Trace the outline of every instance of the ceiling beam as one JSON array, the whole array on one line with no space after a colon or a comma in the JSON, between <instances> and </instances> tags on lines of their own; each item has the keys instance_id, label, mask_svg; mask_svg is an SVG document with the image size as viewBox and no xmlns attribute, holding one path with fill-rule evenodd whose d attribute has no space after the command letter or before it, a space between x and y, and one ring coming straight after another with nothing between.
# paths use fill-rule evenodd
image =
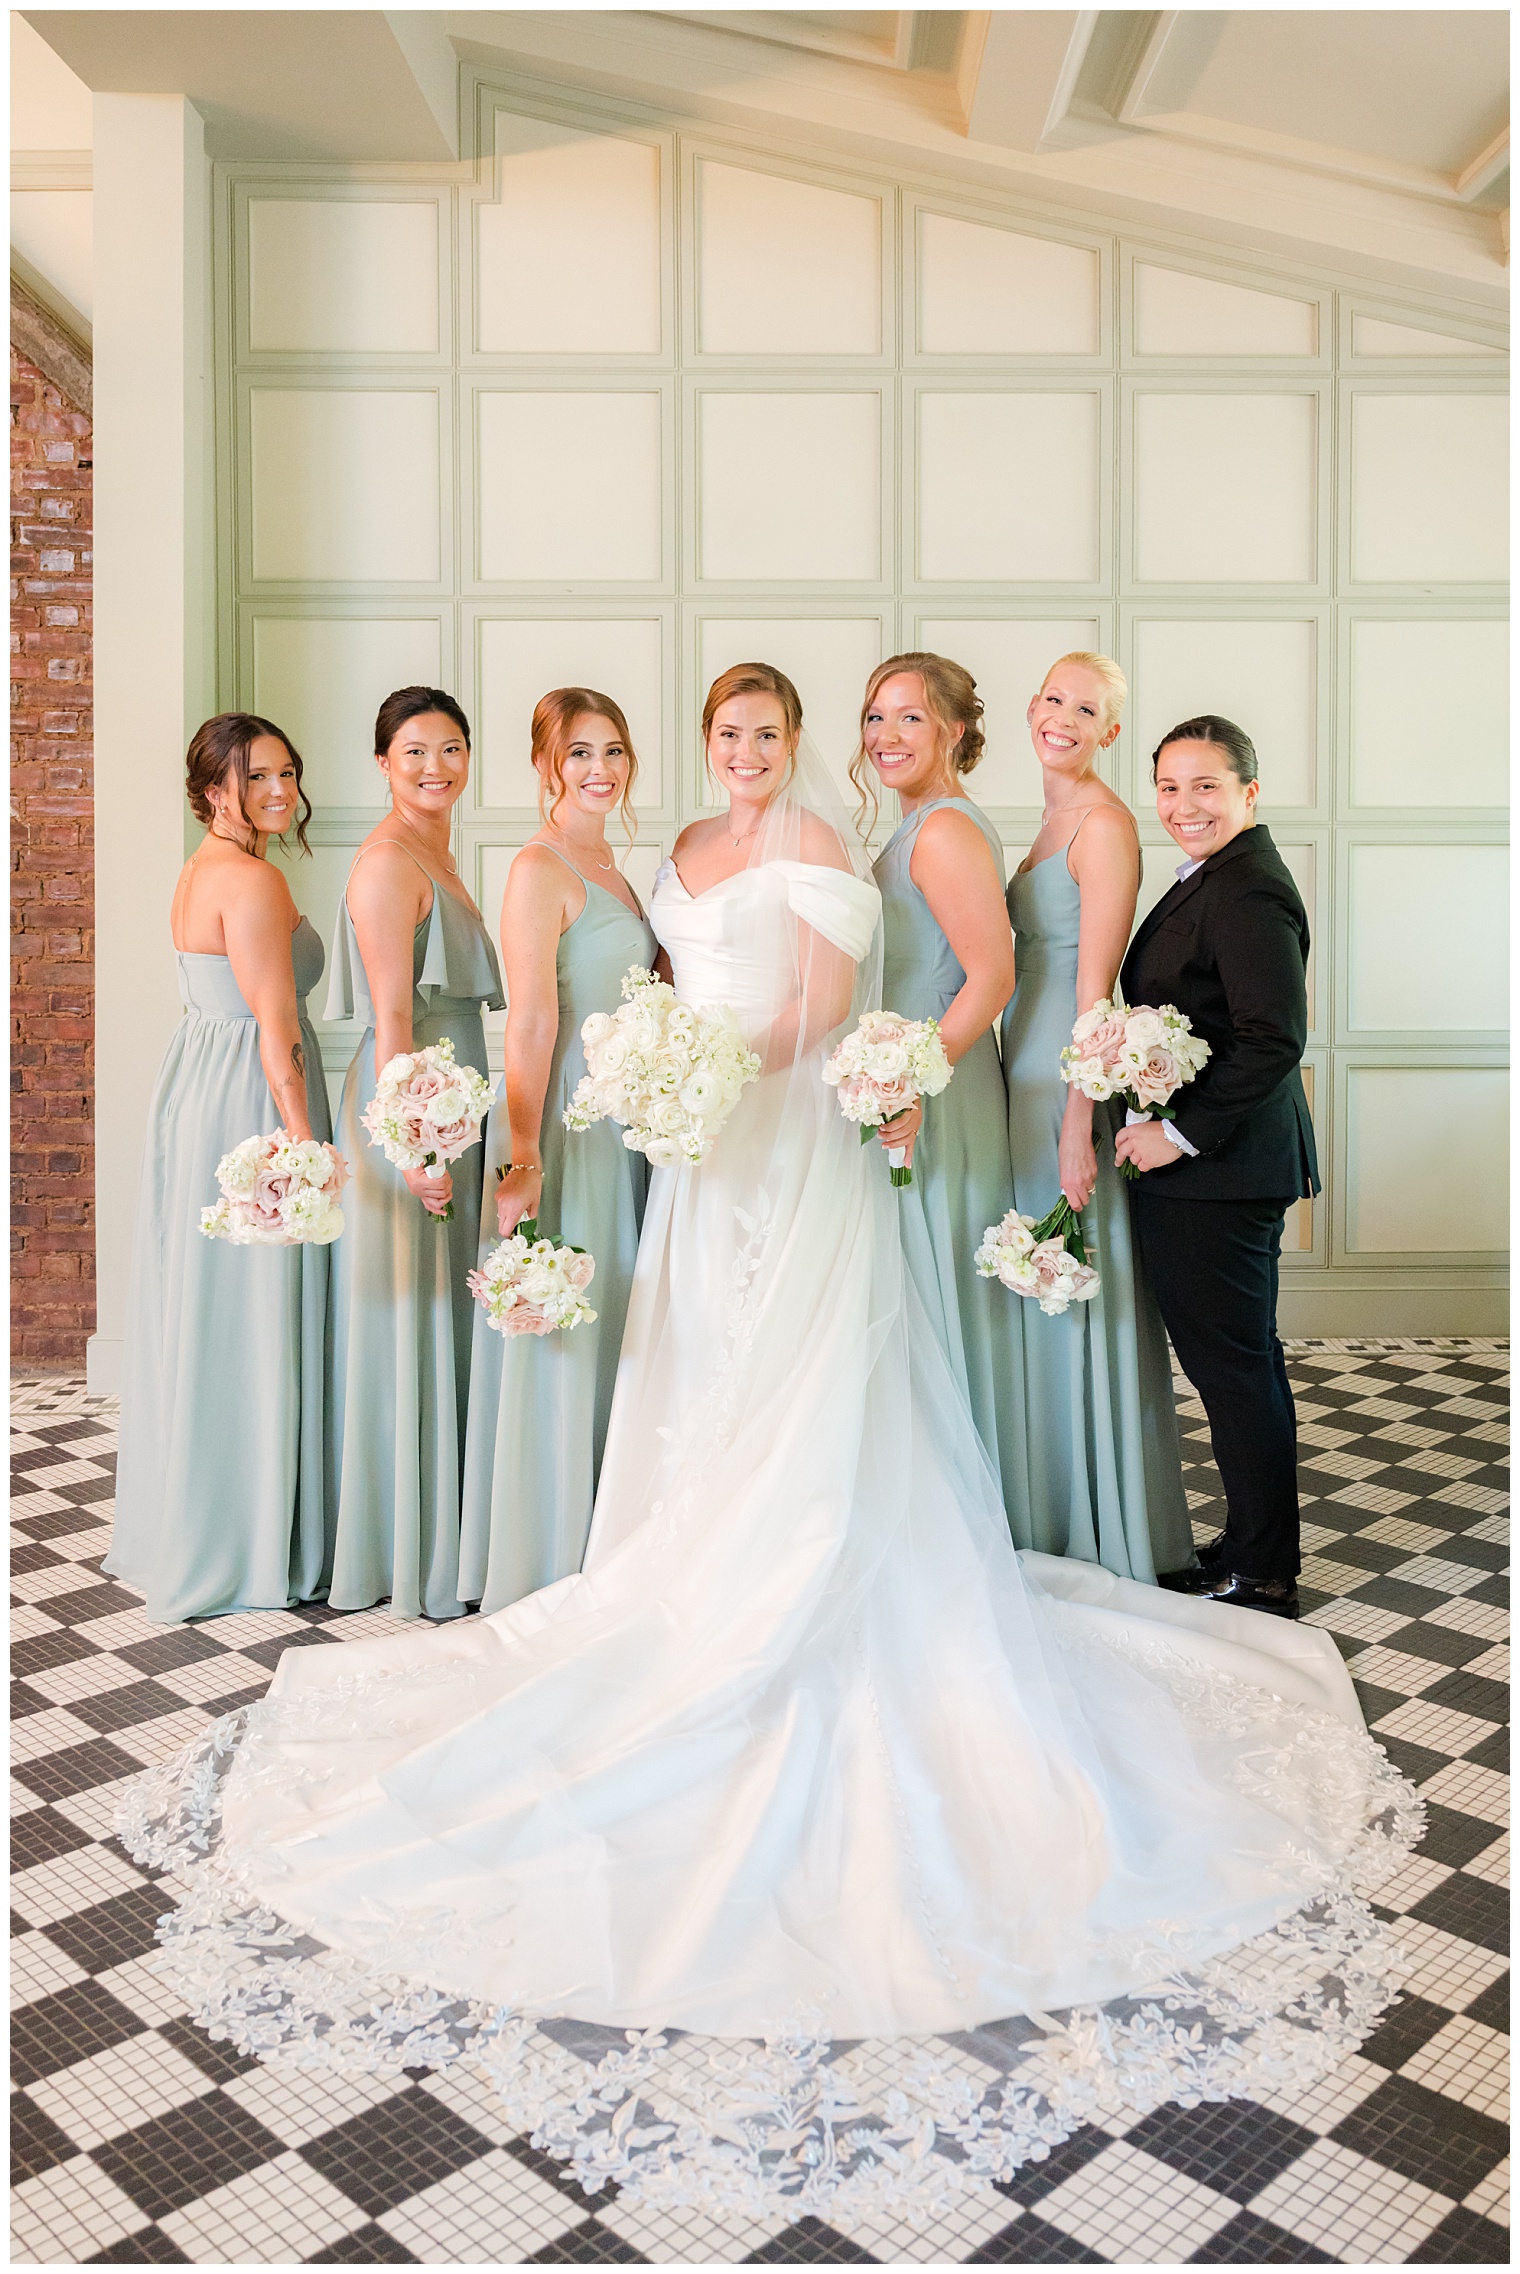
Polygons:
<instances>
[{"instance_id":1,"label":"ceiling beam","mask_svg":"<svg viewBox=\"0 0 1520 2274\"><path fill-rule=\"evenodd\" d=\"M1458 174L1454 185L1458 197L1464 202L1470 202L1485 192L1508 168L1510 160L1510 133L1507 126Z\"/></svg>"},{"instance_id":2,"label":"ceiling beam","mask_svg":"<svg viewBox=\"0 0 1520 2274\"><path fill-rule=\"evenodd\" d=\"M1052 11L1002 8L990 12L966 128L968 139L1028 153L1038 152L1068 113L1081 67L1098 21L1099 11Z\"/></svg>"},{"instance_id":3,"label":"ceiling beam","mask_svg":"<svg viewBox=\"0 0 1520 2274\"><path fill-rule=\"evenodd\" d=\"M289 160L452 161L458 156L456 66L443 56L448 34L421 12L386 13L377 9L26 9L24 17L85 85L97 93L182 94L206 120L208 149L214 157Z\"/></svg>"}]
</instances>

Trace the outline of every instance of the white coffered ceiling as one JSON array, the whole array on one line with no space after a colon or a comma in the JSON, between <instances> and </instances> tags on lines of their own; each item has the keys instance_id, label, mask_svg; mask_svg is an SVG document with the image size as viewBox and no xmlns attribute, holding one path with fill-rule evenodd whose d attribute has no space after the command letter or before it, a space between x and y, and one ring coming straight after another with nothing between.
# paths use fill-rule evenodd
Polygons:
<instances>
[{"instance_id":1,"label":"white coffered ceiling","mask_svg":"<svg viewBox=\"0 0 1520 2274\"><path fill-rule=\"evenodd\" d=\"M1318 259L1367 275L1443 287L1498 306L1507 246L1507 13L1500 9L1139 11L445 9L406 10L27 10L27 19L90 89L186 93L206 115L211 149L225 157L447 160L460 152L453 84L460 59L531 82L593 90L876 168L900 160L1052 203Z\"/></svg>"}]
</instances>

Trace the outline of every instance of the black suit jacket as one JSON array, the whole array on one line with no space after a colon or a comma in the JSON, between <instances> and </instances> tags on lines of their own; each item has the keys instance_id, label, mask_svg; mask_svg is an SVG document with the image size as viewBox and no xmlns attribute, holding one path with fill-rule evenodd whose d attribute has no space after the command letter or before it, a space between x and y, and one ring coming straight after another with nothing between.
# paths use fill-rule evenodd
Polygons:
<instances>
[{"instance_id":1,"label":"black suit jacket","mask_svg":"<svg viewBox=\"0 0 1520 2274\"><path fill-rule=\"evenodd\" d=\"M1310 931L1300 895L1265 826L1245 829L1163 897L1138 928L1121 969L1121 992L1129 1005L1174 1003L1211 1047L1211 1057L1196 1079L1177 1093L1167 1115L1199 1153L1145 1174L1145 1186L1179 1199L1288 1199L1319 1191L1314 1134L1299 1070L1308 1028L1305 976Z\"/></svg>"}]
</instances>

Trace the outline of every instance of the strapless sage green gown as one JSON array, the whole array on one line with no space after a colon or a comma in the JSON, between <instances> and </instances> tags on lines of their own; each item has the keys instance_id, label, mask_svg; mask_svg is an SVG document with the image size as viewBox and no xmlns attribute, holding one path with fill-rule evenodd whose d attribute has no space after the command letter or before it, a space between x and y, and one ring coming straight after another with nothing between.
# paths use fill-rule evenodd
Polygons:
<instances>
[{"instance_id":1,"label":"strapless sage green gown","mask_svg":"<svg viewBox=\"0 0 1520 2274\"><path fill-rule=\"evenodd\" d=\"M281 1120L260 1064L258 1025L224 956L180 952L176 957L184 1016L170 1043L150 1107L129 1289L113 1538L102 1568L144 1595L150 1618L169 1623L243 1609L279 1609L324 1593L332 1506L325 1428L330 1248L235 1246L200 1234L200 1211L218 1199L216 1168L222 1156L251 1135L272 1133ZM313 1136L328 1141L332 1129L319 1043L306 1015L306 997L321 977L325 950L315 929L302 917L291 940Z\"/></svg>"},{"instance_id":2,"label":"strapless sage green gown","mask_svg":"<svg viewBox=\"0 0 1520 2274\"><path fill-rule=\"evenodd\" d=\"M912 1161L913 1184L897 1192L905 1267L966 1400L1003 1494L1016 1536L1027 1525L1026 1417L1021 1397L1023 1305L994 1279L980 1277L972 1260L982 1235L1015 1204L1006 1135L1006 1103L995 1035L990 1029L959 1059L947 1090L924 1101L924 1119ZM903 821L877 859L873 872L883 899L883 1007L912 1018L942 1018L967 976L909 871L919 829L929 814L946 807L965 814L984 833L1002 875L1002 843L989 819L966 798L928 801Z\"/></svg>"},{"instance_id":3,"label":"strapless sage green gown","mask_svg":"<svg viewBox=\"0 0 1520 2274\"><path fill-rule=\"evenodd\" d=\"M644 1208L648 1163L623 1144L621 1126L606 1120L576 1134L565 1131L562 1115L586 1068L580 1029L588 1016L620 1007L622 977L632 965L651 966L658 949L652 931L614 893L583 877L586 906L560 937L556 960L559 1024L547 1085L540 1141L544 1175L538 1229L592 1253L597 1267L587 1296L597 1314L595 1322L544 1337L502 1337L475 1306L464 1473L459 1583L460 1597L493 1612L581 1568L600 1468ZM510 1160L510 1128L504 1099L494 1107L487 1123L480 1251L482 1261L498 1237L494 1201L497 1167Z\"/></svg>"},{"instance_id":4,"label":"strapless sage green gown","mask_svg":"<svg viewBox=\"0 0 1520 2274\"><path fill-rule=\"evenodd\" d=\"M348 1070L338 1116L338 1141L354 1172L343 1199L348 1228L338 1246L333 1275L334 1386L332 1436L338 1498L330 1601L336 1609L359 1609L387 1600L395 1618L450 1618L463 1611L457 1589L460 1487L474 1304L466 1283L479 1240L482 1152L479 1143L451 1165L454 1217L448 1224L427 1213L359 1121L376 1085L374 1010L346 899L341 906L326 1017L363 1021L366 1031ZM503 1000L495 950L480 915L434 882L432 907L414 932L413 1047L452 1040L457 1062L487 1070L482 1007L501 1008Z\"/></svg>"},{"instance_id":5,"label":"strapless sage green gown","mask_svg":"<svg viewBox=\"0 0 1520 2274\"><path fill-rule=\"evenodd\" d=\"M1026 1521L1013 1524L1018 1546L1099 1563L1120 1576L1143 1581L1191 1563L1193 1554L1165 1331L1133 1246L1126 1190L1115 1165L1112 1140L1123 1110L1102 1103L1093 1110L1098 1185L1082 1216L1084 1237L1102 1283L1097 1297L1053 1318L1024 1301L1023 1400L1028 1415ZM1013 1182L1019 1211L1039 1219L1060 1197L1058 1147L1067 1094L1059 1063L1075 1018L1080 892L1063 851L1012 877L1007 893L1018 971L1016 991L1003 1017L1002 1037Z\"/></svg>"}]
</instances>

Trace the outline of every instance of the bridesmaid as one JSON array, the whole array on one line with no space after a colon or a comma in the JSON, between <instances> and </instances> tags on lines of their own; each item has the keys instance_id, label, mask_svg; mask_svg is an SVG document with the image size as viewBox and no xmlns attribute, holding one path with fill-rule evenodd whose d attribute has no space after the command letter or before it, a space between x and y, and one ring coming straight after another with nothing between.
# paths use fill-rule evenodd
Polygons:
<instances>
[{"instance_id":1,"label":"bridesmaid","mask_svg":"<svg viewBox=\"0 0 1520 2274\"><path fill-rule=\"evenodd\" d=\"M1124 1190L1113 1158L1114 1107L1096 1107L1060 1079L1060 1056L1076 1016L1113 992L1139 894L1140 856L1135 817L1096 772L1097 754L1115 741L1128 689L1112 659L1083 651L1064 656L1052 668L1026 713L1046 795L1041 828L1007 891L1020 977L1001 1032L1013 1176L1019 1211L1041 1218L1062 1194L1084 1211L1083 1228L1102 1280L1099 1295L1053 1319L1026 1305L1023 1388L1028 1430L1027 1526L1014 1518L1018 1545L1101 1563L1118 1575L1149 1582L1194 1560L1165 1335L1152 1293L1138 1271Z\"/></svg>"},{"instance_id":2,"label":"bridesmaid","mask_svg":"<svg viewBox=\"0 0 1520 2274\"><path fill-rule=\"evenodd\" d=\"M545 694L532 717L531 757L540 778L541 831L514 856L501 911L501 942L508 1000L504 1094L486 1125L485 1188L495 1192L495 1225L483 1209L481 1261L498 1229L506 1237L526 1218L595 1256L594 1323L545 1337L503 1338L476 1308L465 1457L459 1596L488 1614L580 1568L589 1529L643 1213L648 1164L624 1146L617 1125L603 1121L567 1140L562 1115L585 1068L580 1029L589 1015L619 1008L623 975L633 965L652 967L658 945L606 842L606 817L619 806L627 827L637 762L622 709L607 696L579 687Z\"/></svg>"},{"instance_id":3,"label":"bridesmaid","mask_svg":"<svg viewBox=\"0 0 1520 2274\"><path fill-rule=\"evenodd\" d=\"M961 786L984 752L983 705L965 668L935 654L910 653L883 662L867 684L853 779L873 804L876 783L896 792L903 817L873 868L884 902L883 1006L913 1018L934 1017L955 1074L948 1088L891 1125L881 1141L908 1142L914 1183L900 1192L905 1264L968 1403L1012 1516L1027 1489L1023 1413L1017 1393L1023 1325L1019 1306L998 1283L977 1275L972 1259L984 1231L1014 1204L1004 1131L1006 1108L994 1027L1015 986L1014 950L1003 894L1002 848L997 832Z\"/></svg>"},{"instance_id":4,"label":"bridesmaid","mask_svg":"<svg viewBox=\"0 0 1520 2274\"><path fill-rule=\"evenodd\" d=\"M393 1056L451 1038L457 1061L484 1071L487 1057L480 1009L503 1005L495 950L449 849L452 812L467 784L470 754L469 722L451 695L416 685L388 695L375 722L375 755L390 790L391 810L358 849L341 907L326 1016L360 1022L366 1029L347 1075L339 1112L340 1141L354 1171L343 1201L349 1222L334 1267L334 1456L339 1492L330 1602L340 1609L361 1609L387 1598L396 1618L456 1617L461 1462L467 1403L473 1304L465 1281L478 1247L483 1152L472 1147L452 1169L398 1171L370 1141L358 1117L374 1095L377 1073ZM453 1221L440 1221L452 1199Z\"/></svg>"},{"instance_id":5,"label":"bridesmaid","mask_svg":"<svg viewBox=\"0 0 1520 2274\"><path fill-rule=\"evenodd\" d=\"M232 712L207 720L189 744L187 798L207 836L180 873L170 921L185 1015L169 1046L152 1102L136 1224L112 1546L102 1568L145 1594L149 1617L163 1624L246 1608L280 1609L326 1592L331 1486L323 1458L329 1251L323 1247L236 1247L200 1236L200 1210L217 1198L217 1162L240 1141L282 1126L295 1138L330 1140L331 1122L319 1047L304 1006L323 969L324 947L266 852L292 830L304 853L311 808L301 787L302 761L282 729L260 717Z\"/></svg>"}]
</instances>

